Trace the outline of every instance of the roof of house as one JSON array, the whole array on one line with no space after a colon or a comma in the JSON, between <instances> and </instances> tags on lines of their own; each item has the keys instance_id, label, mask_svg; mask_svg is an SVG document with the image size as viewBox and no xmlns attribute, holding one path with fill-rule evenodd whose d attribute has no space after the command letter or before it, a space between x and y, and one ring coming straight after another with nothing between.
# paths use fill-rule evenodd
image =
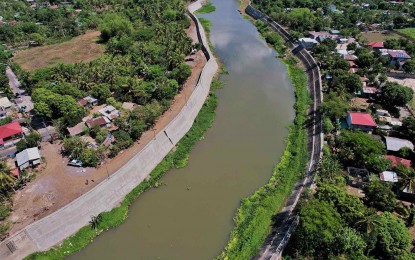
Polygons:
<instances>
[{"instance_id":1,"label":"roof of house","mask_svg":"<svg viewBox=\"0 0 415 260\"><path fill-rule=\"evenodd\" d=\"M302 42L307 43L311 43L318 44L318 41L314 39L310 38L300 38L299 40Z\"/></svg>"},{"instance_id":2,"label":"roof of house","mask_svg":"<svg viewBox=\"0 0 415 260\"><path fill-rule=\"evenodd\" d=\"M348 54L344 54L343 56L345 60L349 61L353 61L357 60L357 56L352 54L346 53Z\"/></svg>"},{"instance_id":3,"label":"roof of house","mask_svg":"<svg viewBox=\"0 0 415 260\"><path fill-rule=\"evenodd\" d=\"M331 37L331 34L329 32L325 31L315 32L317 31L309 31L309 34L314 36L315 37L324 36Z\"/></svg>"},{"instance_id":4,"label":"roof of house","mask_svg":"<svg viewBox=\"0 0 415 260\"><path fill-rule=\"evenodd\" d=\"M91 129L92 128L97 125L100 126L107 125L105 124L110 123L109 119L103 116L100 116L95 118L89 119L84 123L88 126L87 127Z\"/></svg>"},{"instance_id":5,"label":"roof of house","mask_svg":"<svg viewBox=\"0 0 415 260\"><path fill-rule=\"evenodd\" d=\"M351 67L355 67L356 65L356 63L352 60L348 60L349 66Z\"/></svg>"},{"instance_id":6,"label":"roof of house","mask_svg":"<svg viewBox=\"0 0 415 260\"><path fill-rule=\"evenodd\" d=\"M392 151L399 151L401 148L406 147L410 148L412 151L414 148L414 147L413 143L408 140L392 137L385 137L386 144L387 148L387 150Z\"/></svg>"},{"instance_id":7,"label":"roof of house","mask_svg":"<svg viewBox=\"0 0 415 260\"><path fill-rule=\"evenodd\" d=\"M22 133L22 128L18 122L14 122L1 126L0 127L0 139L2 140L9 137L17 134Z\"/></svg>"},{"instance_id":8,"label":"roof of house","mask_svg":"<svg viewBox=\"0 0 415 260\"><path fill-rule=\"evenodd\" d=\"M85 122L81 122L79 123L73 127L68 127L67 129L69 133L70 136L75 136L84 132L84 130Z\"/></svg>"},{"instance_id":9,"label":"roof of house","mask_svg":"<svg viewBox=\"0 0 415 260\"><path fill-rule=\"evenodd\" d=\"M105 116L109 119L111 120L120 116L120 114L118 110L114 107L110 105L107 106L99 110L99 114L100 113Z\"/></svg>"},{"instance_id":10,"label":"roof of house","mask_svg":"<svg viewBox=\"0 0 415 260\"><path fill-rule=\"evenodd\" d=\"M385 155L384 158L392 161L392 166L395 167L400 163L404 165L409 168L411 167L411 161L403 158L392 155Z\"/></svg>"},{"instance_id":11,"label":"roof of house","mask_svg":"<svg viewBox=\"0 0 415 260\"><path fill-rule=\"evenodd\" d=\"M384 43L382 42L369 42L367 45L373 48L384 48Z\"/></svg>"},{"instance_id":12,"label":"roof of house","mask_svg":"<svg viewBox=\"0 0 415 260\"><path fill-rule=\"evenodd\" d=\"M350 112L348 113L351 119L351 123L355 125L372 126L374 127L377 126L374 120L370 114L369 113L357 112Z\"/></svg>"},{"instance_id":13,"label":"roof of house","mask_svg":"<svg viewBox=\"0 0 415 260\"><path fill-rule=\"evenodd\" d=\"M92 104L98 101L97 99L91 96L87 96L77 101L78 104L82 106L86 106L88 104Z\"/></svg>"},{"instance_id":14,"label":"roof of house","mask_svg":"<svg viewBox=\"0 0 415 260\"><path fill-rule=\"evenodd\" d=\"M398 182L398 176L396 172L389 171L385 171L379 174L380 175L380 179L383 181L388 182L394 182L392 183Z\"/></svg>"},{"instance_id":15,"label":"roof of house","mask_svg":"<svg viewBox=\"0 0 415 260\"><path fill-rule=\"evenodd\" d=\"M387 53L393 58L400 58L409 59L412 57L408 55L405 50L387 50Z\"/></svg>"},{"instance_id":16,"label":"roof of house","mask_svg":"<svg viewBox=\"0 0 415 260\"><path fill-rule=\"evenodd\" d=\"M41 157L39 153L39 151L37 147L32 147L34 148L29 148L24 150L19 153L16 154L17 167L18 166L20 166L29 161L40 159Z\"/></svg>"},{"instance_id":17,"label":"roof of house","mask_svg":"<svg viewBox=\"0 0 415 260\"><path fill-rule=\"evenodd\" d=\"M376 94L378 91L378 89L374 87L372 87L366 86L368 87L363 87L363 93L368 94Z\"/></svg>"},{"instance_id":18,"label":"roof of house","mask_svg":"<svg viewBox=\"0 0 415 260\"><path fill-rule=\"evenodd\" d=\"M57 9L60 7L57 5L52 5L48 7L51 9Z\"/></svg>"},{"instance_id":19,"label":"roof of house","mask_svg":"<svg viewBox=\"0 0 415 260\"><path fill-rule=\"evenodd\" d=\"M12 104L8 98L6 97L2 97L4 98L0 98L0 106L6 108L8 108L12 106Z\"/></svg>"}]
</instances>

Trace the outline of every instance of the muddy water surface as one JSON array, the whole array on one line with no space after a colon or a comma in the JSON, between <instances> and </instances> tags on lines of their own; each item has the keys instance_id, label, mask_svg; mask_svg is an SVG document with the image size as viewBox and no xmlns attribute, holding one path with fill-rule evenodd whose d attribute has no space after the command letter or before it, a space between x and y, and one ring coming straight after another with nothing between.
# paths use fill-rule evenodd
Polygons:
<instances>
[{"instance_id":1,"label":"muddy water surface","mask_svg":"<svg viewBox=\"0 0 415 260\"><path fill-rule=\"evenodd\" d=\"M182 169L170 171L162 180L166 185L142 194L132 206L127 221L116 229L104 233L82 251L69 258L75 259L211 259L219 254L226 243L233 225L232 219L242 197L246 197L268 181L272 173L273 166L277 163L284 149L284 141L288 132L287 128L294 118L294 95L292 87L283 64L274 57L278 54L266 45L265 41L261 38L253 25L238 12L239 0L211 0L217 9L214 13L200 15L212 21L210 38L217 54L230 73L221 77L226 87L218 91L219 103L215 122L205 135L205 139L196 144L190 155L189 165Z\"/></svg>"}]
</instances>

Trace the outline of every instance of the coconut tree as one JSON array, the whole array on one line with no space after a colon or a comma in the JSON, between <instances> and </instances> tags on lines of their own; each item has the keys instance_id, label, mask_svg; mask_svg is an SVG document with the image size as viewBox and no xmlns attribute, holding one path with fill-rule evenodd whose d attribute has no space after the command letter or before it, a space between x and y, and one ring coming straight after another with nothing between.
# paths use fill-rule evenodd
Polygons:
<instances>
[{"instance_id":1,"label":"coconut tree","mask_svg":"<svg viewBox=\"0 0 415 260\"><path fill-rule=\"evenodd\" d=\"M2 193L6 192L11 189L13 189L15 182L15 178L10 174L10 170L4 162L0 162L0 190Z\"/></svg>"}]
</instances>

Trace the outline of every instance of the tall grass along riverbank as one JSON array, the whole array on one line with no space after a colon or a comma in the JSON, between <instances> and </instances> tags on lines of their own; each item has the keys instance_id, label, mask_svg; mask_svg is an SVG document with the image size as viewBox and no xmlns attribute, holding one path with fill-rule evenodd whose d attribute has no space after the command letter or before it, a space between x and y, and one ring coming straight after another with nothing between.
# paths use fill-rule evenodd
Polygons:
<instances>
[{"instance_id":1,"label":"tall grass along riverbank","mask_svg":"<svg viewBox=\"0 0 415 260\"><path fill-rule=\"evenodd\" d=\"M260 247L263 243L270 230L272 219L276 212L280 211L284 205L286 199L291 193L294 185L304 173L308 159L306 144L307 142L307 135L305 127L307 112L309 101L309 94L307 90L307 77L303 69L298 66L299 62L294 56L289 55L282 61L286 64L288 73L295 88L295 95L296 99L294 107L296 111L296 116L293 125L290 126L289 133L286 142L286 148L279 162L274 169L273 174L269 182L260 188L252 195L242 200L241 205L234 218L235 226L230 236L229 242L223 251L218 257L218 259L249 259L258 253ZM270 31L268 27L260 22L254 22L261 34L267 41L273 45L280 55L286 51L283 41L280 35Z\"/></svg>"}]
</instances>

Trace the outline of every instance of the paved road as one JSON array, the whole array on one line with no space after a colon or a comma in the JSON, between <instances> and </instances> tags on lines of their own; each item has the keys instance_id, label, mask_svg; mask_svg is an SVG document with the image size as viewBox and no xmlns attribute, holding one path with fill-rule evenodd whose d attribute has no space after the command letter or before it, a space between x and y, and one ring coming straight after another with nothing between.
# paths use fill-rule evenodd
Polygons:
<instances>
[{"instance_id":1,"label":"paved road","mask_svg":"<svg viewBox=\"0 0 415 260\"><path fill-rule=\"evenodd\" d=\"M10 67L7 67L6 71L6 75L9 79L9 84L12 91L15 95L16 93L21 94L22 92L21 88L20 90L21 84L17 78L17 77L14 73Z\"/></svg>"},{"instance_id":2,"label":"paved road","mask_svg":"<svg viewBox=\"0 0 415 260\"><path fill-rule=\"evenodd\" d=\"M20 107L19 108L27 112L30 112L34 107L32 100L30 96L25 94L25 90L21 88L21 84L19 81L17 77L10 67L7 67L6 71L6 75L9 79L9 84L10 88L15 96L16 96L18 93L19 97L15 99L16 104Z\"/></svg>"},{"instance_id":3,"label":"paved road","mask_svg":"<svg viewBox=\"0 0 415 260\"><path fill-rule=\"evenodd\" d=\"M289 33L277 23L262 13L249 5L246 12L253 17L267 23L277 32L282 36L294 55L301 60L308 76L308 86L310 94L313 100L313 104L309 109L309 122L307 126L308 138L307 148L309 153L309 162L305 178L299 181L295 186L292 193L285 203L285 207L275 216L273 226L269 235L263 245L260 253L254 258L263 260L267 259L280 259L283 251L289 240L292 234L299 222L299 217L295 210L299 199L304 188L313 184L313 173L320 159L323 140L321 117L318 110L322 101L321 82L321 77L319 68L316 62L309 52L297 45Z\"/></svg>"}]
</instances>

